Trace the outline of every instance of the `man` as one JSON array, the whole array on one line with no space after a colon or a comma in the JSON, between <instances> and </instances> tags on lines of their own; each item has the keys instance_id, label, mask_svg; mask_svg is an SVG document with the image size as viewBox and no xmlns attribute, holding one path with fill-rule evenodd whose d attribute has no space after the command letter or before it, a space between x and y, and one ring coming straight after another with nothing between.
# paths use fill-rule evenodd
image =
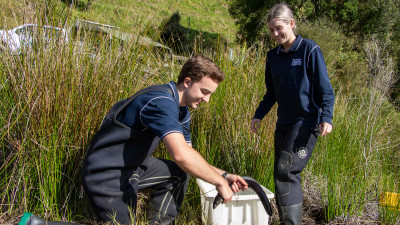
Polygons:
<instances>
[{"instance_id":1,"label":"man","mask_svg":"<svg viewBox=\"0 0 400 225\"><path fill-rule=\"evenodd\" d=\"M86 193L95 209L99 219L103 222L117 222L121 224L130 224L132 216L129 209L136 209L138 189L152 188L156 191L150 197L151 206L148 217L150 224L171 224L177 215L185 194L188 182L188 174L206 181L216 186L217 191L224 199L223 203L231 201L234 192L247 189L247 184L242 177L227 173L208 164L195 149L191 148L191 137L189 132L190 118L188 107L196 109L200 103L209 101L211 94L215 92L220 82L224 80L224 74L218 66L211 60L202 56L195 56L187 61L183 66L178 78L178 83L172 82L167 84L154 86L143 90L128 99L123 100L114 105L104 120L99 130L93 139L88 151L83 168L82 180ZM164 143L173 161L155 158L150 156L160 141Z\"/></svg>"}]
</instances>

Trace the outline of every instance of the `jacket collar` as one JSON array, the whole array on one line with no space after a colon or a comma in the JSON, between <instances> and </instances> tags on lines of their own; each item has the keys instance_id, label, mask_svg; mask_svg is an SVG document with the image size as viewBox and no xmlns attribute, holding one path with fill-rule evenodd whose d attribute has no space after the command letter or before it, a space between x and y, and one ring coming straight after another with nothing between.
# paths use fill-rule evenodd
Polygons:
<instances>
[{"instance_id":1,"label":"jacket collar","mask_svg":"<svg viewBox=\"0 0 400 225\"><path fill-rule=\"evenodd\" d=\"M288 52L295 51L297 51L303 41L303 37L300 36L302 35L297 35L295 41L291 47ZM279 45L277 50L276 54L283 53L284 53L284 47L281 45Z\"/></svg>"}]
</instances>

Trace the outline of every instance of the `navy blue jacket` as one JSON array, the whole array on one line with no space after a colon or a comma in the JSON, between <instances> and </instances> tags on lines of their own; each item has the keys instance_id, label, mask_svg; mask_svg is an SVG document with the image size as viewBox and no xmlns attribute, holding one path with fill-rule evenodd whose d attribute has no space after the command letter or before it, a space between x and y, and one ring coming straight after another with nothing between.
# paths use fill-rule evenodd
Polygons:
<instances>
[{"instance_id":1,"label":"navy blue jacket","mask_svg":"<svg viewBox=\"0 0 400 225\"><path fill-rule=\"evenodd\" d=\"M275 103L278 102L278 109L277 113L278 117L277 125L277 129L284 129L292 125L301 124L314 126L322 122L326 122L332 124L334 100L335 98L333 89L329 80L326 66L322 52L319 46L313 40L305 39L298 35L294 43L288 52L284 52L283 47L280 45L268 52L267 56L265 74L265 80L267 91L259 105L253 118L263 119Z\"/></svg>"}]
</instances>

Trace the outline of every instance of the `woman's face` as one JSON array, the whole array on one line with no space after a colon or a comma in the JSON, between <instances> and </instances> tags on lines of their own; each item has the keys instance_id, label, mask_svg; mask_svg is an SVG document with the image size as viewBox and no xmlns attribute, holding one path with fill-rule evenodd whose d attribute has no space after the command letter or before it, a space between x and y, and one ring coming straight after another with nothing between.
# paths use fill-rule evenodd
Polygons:
<instances>
[{"instance_id":1,"label":"woman's face","mask_svg":"<svg viewBox=\"0 0 400 225\"><path fill-rule=\"evenodd\" d=\"M296 22L292 19L289 23L287 23L280 19L272 19L269 23L268 21L268 26L270 33L271 37L275 39L278 43L278 44L282 44L285 47L289 47L293 44L296 37L293 30L295 23Z\"/></svg>"}]
</instances>

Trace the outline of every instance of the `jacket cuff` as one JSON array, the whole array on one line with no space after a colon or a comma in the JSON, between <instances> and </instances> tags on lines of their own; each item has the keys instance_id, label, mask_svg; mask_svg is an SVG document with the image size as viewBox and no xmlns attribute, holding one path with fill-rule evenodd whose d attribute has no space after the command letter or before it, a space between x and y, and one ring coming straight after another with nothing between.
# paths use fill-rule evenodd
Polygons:
<instances>
[{"instance_id":1,"label":"jacket cuff","mask_svg":"<svg viewBox=\"0 0 400 225\"><path fill-rule=\"evenodd\" d=\"M253 116L252 119L258 119L262 120L265 116L264 114L264 116L260 115L261 114L256 112Z\"/></svg>"},{"instance_id":2,"label":"jacket cuff","mask_svg":"<svg viewBox=\"0 0 400 225\"><path fill-rule=\"evenodd\" d=\"M320 123L324 122L328 123L332 125L332 118L328 117L321 117L321 119Z\"/></svg>"}]
</instances>

